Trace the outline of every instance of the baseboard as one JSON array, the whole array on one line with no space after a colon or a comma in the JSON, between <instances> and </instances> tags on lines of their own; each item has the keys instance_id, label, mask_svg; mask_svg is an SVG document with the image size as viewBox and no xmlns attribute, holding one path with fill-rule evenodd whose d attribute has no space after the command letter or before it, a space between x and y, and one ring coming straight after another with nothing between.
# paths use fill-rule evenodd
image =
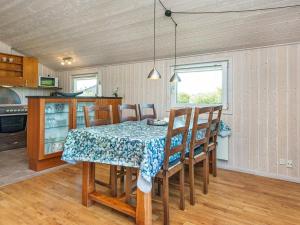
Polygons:
<instances>
[{"instance_id":1,"label":"baseboard","mask_svg":"<svg viewBox=\"0 0 300 225\"><path fill-rule=\"evenodd\" d=\"M272 173L257 171L248 169L244 169L232 167L224 166L218 166L218 168L222 168L221 169L234 171L251 174L264 177L281 180L297 183L300 183L300 178L292 177L281 175L276 174Z\"/></svg>"}]
</instances>

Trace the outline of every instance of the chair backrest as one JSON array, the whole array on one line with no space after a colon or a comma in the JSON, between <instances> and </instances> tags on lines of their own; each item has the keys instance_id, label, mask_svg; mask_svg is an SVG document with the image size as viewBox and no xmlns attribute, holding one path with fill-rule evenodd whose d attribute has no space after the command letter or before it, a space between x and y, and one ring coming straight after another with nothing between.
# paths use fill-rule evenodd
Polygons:
<instances>
[{"instance_id":1,"label":"chair backrest","mask_svg":"<svg viewBox=\"0 0 300 225\"><path fill-rule=\"evenodd\" d=\"M220 123L222 111L222 105L218 105L220 106L214 106L213 109L213 118L211 124L211 129L212 127L210 137L214 139L212 140L216 143L219 130Z\"/></svg>"},{"instance_id":2,"label":"chair backrest","mask_svg":"<svg viewBox=\"0 0 300 225\"><path fill-rule=\"evenodd\" d=\"M194 150L202 145L203 145L203 152L207 152L208 145L210 137L211 129L211 125L213 114L213 108L211 107L202 107L204 108L195 107L192 131L191 139L189 149L189 158L192 159L194 158ZM200 130L204 130L204 137L199 139L197 139L197 134ZM200 119L200 124L199 121L199 117Z\"/></svg>"},{"instance_id":3,"label":"chair backrest","mask_svg":"<svg viewBox=\"0 0 300 225\"><path fill-rule=\"evenodd\" d=\"M118 106L118 110L120 121L120 122L131 121L138 121L137 107L136 104L130 105L132 104L123 104ZM133 116L127 116L123 114L125 114L125 110L128 110L133 112Z\"/></svg>"},{"instance_id":4,"label":"chair backrest","mask_svg":"<svg viewBox=\"0 0 300 225\"><path fill-rule=\"evenodd\" d=\"M181 161L183 161L185 157L185 153L187 138L188 133L189 129L191 114L192 109L190 108L184 108L180 109L171 109L170 113L169 122L166 141L165 150L165 155L163 167L164 170L168 170L169 166L169 157L179 152L181 153ZM174 123L176 118L181 117L181 116L185 116L185 121L184 126L174 128ZM174 147L171 148L172 138L178 135L182 135L182 142L178 145Z\"/></svg>"},{"instance_id":5,"label":"chair backrest","mask_svg":"<svg viewBox=\"0 0 300 225\"><path fill-rule=\"evenodd\" d=\"M148 118L152 119L156 119L157 117L157 116L154 104L138 104L139 113L140 117L140 120L143 120ZM144 114L144 110L146 109L148 109L152 110L153 114Z\"/></svg>"},{"instance_id":6,"label":"chair backrest","mask_svg":"<svg viewBox=\"0 0 300 225\"><path fill-rule=\"evenodd\" d=\"M110 105L100 105L96 106L92 106L90 107L86 106L84 107L84 111L85 123L86 127L96 126L112 124L113 119L112 112L112 106ZM94 112L95 114L95 115L93 122L90 118L90 112Z\"/></svg>"}]
</instances>

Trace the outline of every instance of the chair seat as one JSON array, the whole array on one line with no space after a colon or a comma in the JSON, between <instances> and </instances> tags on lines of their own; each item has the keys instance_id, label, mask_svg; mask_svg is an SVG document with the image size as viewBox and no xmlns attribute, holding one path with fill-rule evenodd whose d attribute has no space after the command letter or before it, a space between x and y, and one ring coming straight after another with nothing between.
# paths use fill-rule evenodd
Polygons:
<instances>
[{"instance_id":1,"label":"chair seat","mask_svg":"<svg viewBox=\"0 0 300 225\"><path fill-rule=\"evenodd\" d=\"M194 151L194 156L196 156L202 153L203 151L204 146L202 144L201 146L196 148ZM185 157L188 158L189 156L189 152L186 152Z\"/></svg>"},{"instance_id":2,"label":"chair seat","mask_svg":"<svg viewBox=\"0 0 300 225\"><path fill-rule=\"evenodd\" d=\"M177 157L171 161L170 159L169 163L169 167L171 167L177 164L180 160L180 157L181 156Z\"/></svg>"},{"instance_id":3,"label":"chair seat","mask_svg":"<svg viewBox=\"0 0 300 225\"><path fill-rule=\"evenodd\" d=\"M171 176L180 170L180 165L182 164L183 166L183 163L181 163L181 158L180 156L175 158L170 161L169 160L168 175L166 176L170 177ZM161 179L165 176L164 174L164 170L162 165L161 169L156 175L157 178Z\"/></svg>"}]
</instances>

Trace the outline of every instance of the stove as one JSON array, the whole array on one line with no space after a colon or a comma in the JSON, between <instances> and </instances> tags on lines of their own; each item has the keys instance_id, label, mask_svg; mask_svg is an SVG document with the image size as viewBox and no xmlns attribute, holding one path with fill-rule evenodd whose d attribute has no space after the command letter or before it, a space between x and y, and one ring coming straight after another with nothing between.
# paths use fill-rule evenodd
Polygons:
<instances>
[{"instance_id":1,"label":"stove","mask_svg":"<svg viewBox=\"0 0 300 225\"><path fill-rule=\"evenodd\" d=\"M27 105L21 104L21 100L18 94L12 89L8 88L0 87L0 152L11 149L22 148L26 146L26 133L27 111Z\"/></svg>"},{"instance_id":2,"label":"stove","mask_svg":"<svg viewBox=\"0 0 300 225\"><path fill-rule=\"evenodd\" d=\"M28 109L27 105L17 104L0 104L0 116L6 116L23 115L27 115L27 111Z\"/></svg>"}]
</instances>

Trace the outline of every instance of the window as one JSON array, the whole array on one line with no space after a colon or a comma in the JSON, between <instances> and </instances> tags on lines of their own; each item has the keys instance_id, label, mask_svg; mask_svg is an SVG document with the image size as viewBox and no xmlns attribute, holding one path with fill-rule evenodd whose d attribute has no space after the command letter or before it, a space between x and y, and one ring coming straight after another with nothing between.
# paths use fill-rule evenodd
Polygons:
<instances>
[{"instance_id":1,"label":"window","mask_svg":"<svg viewBox=\"0 0 300 225\"><path fill-rule=\"evenodd\" d=\"M227 108L227 79L228 61L217 62L196 64L177 66L175 71L181 79L181 82L179 82L173 86L172 93L172 105L178 106L187 105L204 105L223 104L224 108Z\"/></svg>"},{"instance_id":2,"label":"window","mask_svg":"<svg viewBox=\"0 0 300 225\"><path fill-rule=\"evenodd\" d=\"M96 96L97 94L97 74L85 74L83 75L79 75L73 76L72 80L73 86L73 91L75 92L79 92L83 91L83 94L79 95L82 96Z\"/></svg>"}]
</instances>

